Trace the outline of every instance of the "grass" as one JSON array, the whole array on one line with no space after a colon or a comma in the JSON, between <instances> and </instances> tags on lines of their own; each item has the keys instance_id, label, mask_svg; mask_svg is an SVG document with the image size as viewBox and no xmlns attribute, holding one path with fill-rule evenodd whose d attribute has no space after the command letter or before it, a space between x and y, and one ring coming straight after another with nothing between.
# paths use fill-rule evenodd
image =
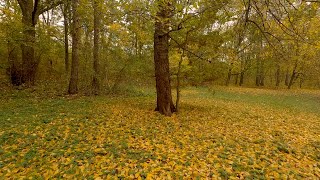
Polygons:
<instances>
[{"instance_id":1,"label":"grass","mask_svg":"<svg viewBox=\"0 0 320 180\"><path fill-rule=\"evenodd\" d=\"M153 111L155 99L153 90L147 89L134 89L124 96L101 96L93 97L61 96L46 98L28 92L18 91L3 95L0 101L0 179L32 178L41 179L55 178L120 179L152 179L156 178L167 179L189 178L200 179L206 178L239 179L243 178L252 179L317 179L320 175L320 105L320 91L296 91L214 87L212 88L187 88L182 90L181 112L170 117L165 117Z\"/></svg>"},{"instance_id":2,"label":"grass","mask_svg":"<svg viewBox=\"0 0 320 180\"><path fill-rule=\"evenodd\" d=\"M320 100L319 93L316 93L316 91L310 91L306 90L300 91L276 90L257 89L249 88L236 89L232 88L227 89L220 89L218 87L215 94L215 98L225 100L240 102L250 103L262 106L269 106L275 108L282 108L289 109L293 111L306 112L315 113L320 115L320 107L319 109Z\"/></svg>"}]
</instances>

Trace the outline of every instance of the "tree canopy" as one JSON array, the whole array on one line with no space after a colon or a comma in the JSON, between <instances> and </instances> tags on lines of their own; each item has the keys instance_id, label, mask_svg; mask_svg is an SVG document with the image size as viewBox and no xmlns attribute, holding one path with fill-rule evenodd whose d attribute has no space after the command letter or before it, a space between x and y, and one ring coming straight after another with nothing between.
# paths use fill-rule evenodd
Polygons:
<instances>
[{"instance_id":1,"label":"tree canopy","mask_svg":"<svg viewBox=\"0 0 320 180\"><path fill-rule=\"evenodd\" d=\"M135 0L111 1L95 0L79 0L78 4L69 0L45 1L17 1L1 0L0 34L1 40L0 49L1 57L1 82L8 85L30 87L34 86L64 92L69 88L68 92L73 94L80 92L97 94L114 92L123 90L127 87L134 85L141 86L154 84L155 79L161 77L158 70L162 70L163 64L157 67L157 58L163 58L167 68L163 73L167 83L161 79L156 87L158 91L163 84L163 91L168 91L168 100L173 112L174 110L171 94L171 87L179 81L179 86L191 85L193 86L210 84L227 85L279 87L296 88L320 88L319 70L320 66L319 55L319 1L299 1L283 0L261 1L253 0L239 1L235 0L229 1L190 0L186 1L172 0L159 0L153 1ZM160 38L165 37L160 47L155 34Z\"/></svg>"}]
</instances>

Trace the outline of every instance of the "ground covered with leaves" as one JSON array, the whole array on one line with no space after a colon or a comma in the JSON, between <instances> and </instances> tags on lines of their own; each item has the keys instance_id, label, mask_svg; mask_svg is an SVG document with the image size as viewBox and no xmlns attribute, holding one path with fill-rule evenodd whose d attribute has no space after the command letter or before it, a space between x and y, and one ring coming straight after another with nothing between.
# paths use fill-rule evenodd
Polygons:
<instances>
[{"instance_id":1,"label":"ground covered with leaves","mask_svg":"<svg viewBox=\"0 0 320 180\"><path fill-rule=\"evenodd\" d=\"M14 178L35 178L46 179L50 178L97 179L158 179L176 179L181 178L192 179L309 179L316 179L320 177L320 91L310 91L260 90L255 89L223 88L188 88L182 90L181 112L170 117L165 117L153 111L155 102L154 92L140 90L132 96L120 96L76 97L67 96L47 98L17 91L2 96L0 102L0 179Z\"/></svg>"}]
</instances>

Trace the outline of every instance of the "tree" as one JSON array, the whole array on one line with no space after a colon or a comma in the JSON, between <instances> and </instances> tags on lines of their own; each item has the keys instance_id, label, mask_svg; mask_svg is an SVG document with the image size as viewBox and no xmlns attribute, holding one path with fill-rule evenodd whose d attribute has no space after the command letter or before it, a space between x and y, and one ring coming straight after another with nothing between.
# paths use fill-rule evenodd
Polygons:
<instances>
[{"instance_id":1,"label":"tree","mask_svg":"<svg viewBox=\"0 0 320 180\"><path fill-rule=\"evenodd\" d=\"M50 3L46 2L44 3L40 3L40 0L18 0L22 12L23 34L23 42L21 43L22 57L22 66L23 70L22 77L22 81L20 82L30 85L34 85L37 66L39 62L36 61L35 56L35 49L34 49L36 37L36 30L35 28L38 21L39 15L46 11L55 7L62 3L62 1L51 1Z\"/></svg>"},{"instance_id":2,"label":"tree","mask_svg":"<svg viewBox=\"0 0 320 180\"><path fill-rule=\"evenodd\" d=\"M74 94L78 93L78 83L79 63L79 50L81 33L81 29L79 11L79 0L73 0L71 1L72 5L72 51L72 56L71 73L68 92L70 94Z\"/></svg>"},{"instance_id":3,"label":"tree","mask_svg":"<svg viewBox=\"0 0 320 180\"><path fill-rule=\"evenodd\" d=\"M61 5L62 12L64 21L64 37L65 59L65 69L67 73L69 70L69 37L69 29L70 7L70 0L65 0L63 4L64 5Z\"/></svg>"},{"instance_id":4,"label":"tree","mask_svg":"<svg viewBox=\"0 0 320 180\"><path fill-rule=\"evenodd\" d=\"M154 44L154 53L155 75L156 81L157 101L157 105L156 110L163 114L167 116L171 116L174 111L175 113L175 107L172 100L171 87L170 81L169 62L169 33L170 19L172 16L173 11L172 2L169 0L158 0L157 3L159 9L156 15L155 21Z\"/></svg>"},{"instance_id":5,"label":"tree","mask_svg":"<svg viewBox=\"0 0 320 180\"><path fill-rule=\"evenodd\" d=\"M93 93L97 95L98 94L100 89L99 72L99 65L100 41L100 36L101 18L100 20L101 12L99 6L98 0L93 0L94 19L94 34L93 61L93 66L94 72L92 81L92 85Z\"/></svg>"},{"instance_id":6,"label":"tree","mask_svg":"<svg viewBox=\"0 0 320 180\"><path fill-rule=\"evenodd\" d=\"M21 29L22 31L21 22L17 20L19 19L21 15L18 10L19 6L16 1L12 1L6 0L5 5L2 10L2 15L0 16L2 20L0 26L2 27L3 35L7 42L6 43L6 47L2 48L7 50L8 64L7 68L6 70L10 80L11 84L15 86L18 86L22 84L22 67L21 58L19 58L20 52L19 44L21 38L20 35Z\"/></svg>"}]
</instances>

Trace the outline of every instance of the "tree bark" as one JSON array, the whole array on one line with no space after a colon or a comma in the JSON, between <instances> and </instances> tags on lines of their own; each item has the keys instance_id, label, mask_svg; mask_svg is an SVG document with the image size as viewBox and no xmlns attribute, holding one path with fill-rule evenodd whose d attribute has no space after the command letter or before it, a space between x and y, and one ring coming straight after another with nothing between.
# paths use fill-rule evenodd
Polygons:
<instances>
[{"instance_id":1,"label":"tree bark","mask_svg":"<svg viewBox=\"0 0 320 180\"><path fill-rule=\"evenodd\" d=\"M64 26L64 43L65 59L65 71L68 72L69 72L69 54L69 19L70 15L69 10L70 12L70 7L69 0L66 0L63 5L63 9Z\"/></svg>"},{"instance_id":2,"label":"tree bark","mask_svg":"<svg viewBox=\"0 0 320 180\"><path fill-rule=\"evenodd\" d=\"M7 45L8 53L8 60L9 64L8 73L10 77L11 83L12 85L17 86L22 85L22 69L21 64L18 59L18 49L13 42L9 41L8 41Z\"/></svg>"},{"instance_id":3,"label":"tree bark","mask_svg":"<svg viewBox=\"0 0 320 180\"><path fill-rule=\"evenodd\" d=\"M256 82L256 86L264 86L264 78L265 80L264 71L264 61L260 59L258 59L257 62Z\"/></svg>"},{"instance_id":4,"label":"tree bark","mask_svg":"<svg viewBox=\"0 0 320 180\"><path fill-rule=\"evenodd\" d=\"M235 76L235 85L238 85L238 82L239 74L238 72Z\"/></svg>"},{"instance_id":5,"label":"tree bark","mask_svg":"<svg viewBox=\"0 0 320 180\"><path fill-rule=\"evenodd\" d=\"M185 50L182 50L182 52L178 66L177 79L177 83L176 92L177 90L176 94L177 92L176 105L176 112L180 111L179 110L180 96L180 87L181 81L180 83L181 77L180 78L181 74L181 68L183 60L184 54L185 54Z\"/></svg>"},{"instance_id":6,"label":"tree bark","mask_svg":"<svg viewBox=\"0 0 320 180\"><path fill-rule=\"evenodd\" d=\"M261 63L260 66L261 64L260 71L260 84L258 85L263 86L266 84L264 82L265 78L265 74L264 70L265 72L264 64L264 60L262 59Z\"/></svg>"},{"instance_id":7,"label":"tree bark","mask_svg":"<svg viewBox=\"0 0 320 180\"><path fill-rule=\"evenodd\" d=\"M29 0L21 1L23 0L18 0L18 2L22 11L23 37L23 41L21 45L22 55L22 66L23 70L22 77L22 83L26 83L29 87L30 85L34 85L35 81L36 68L37 64L35 61L35 53L34 49L35 43L35 37L36 33L35 30L35 26L37 23L37 7L39 2L35 0L35 5L33 0Z\"/></svg>"},{"instance_id":8,"label":"tree bark","mask_svg":"<svg viewBox=\"0 0 320 180\"><path fill-rule=\"evenodd\" d=\"M154 52L155 74L156 81L157 101L157 105L156 110L163 114L167 116L171 116L174 111L175 113L175 108L172 99L170 79L169 64L169 33L168 35L169 30L169 26L171 15L172 10L171 3L166 1L158 1L159 5L159 9L155 19L154 45Z\"/></svg>"},{"instance_id":9,"label":"tree bark","mask_svg":"<svg viewBox=\"0 0 320 180\"><path fill-rule=\"evenodd\" d=\"M242 86L244 82L244 74L243 70L240 74L239 86Z\"/></svg>"},{"instance_id":10,"label":"tree bark","mask_svg":"<svg viewBox=\"0 0 320 180\"><path fill-rule=\"evenodd\" d=\"M301 89L303 85L305 78L304 80L304 75L302 74L300 74L300 87Z\"/></svg>"},{"instance_id":11,"label":"tree bark","mask_svg":"<svg viewBox=\"0 0 320 180\"><path fill-rule=\"evenodd\" d=\"M35 47L36 32L35 28L38 21L38 18L40 14L53 8L61 4L61 1L47 1L51 3L47 6L42 6L41 8L40 0L17 0L21 9L22 15L23 33L22 31L23 36L23 40L21 44L22 56L22 67L23 71L22 76L22 82L30 86L34 85L35 81L36 72L39 62L35 60L35 51L34 47Z\"/></svg>"},{"instance_id":12,"label":"tree bark","mask_svg":"<svg viewBox=\"0 0 320 180\"><path fill-rule=\"evenodd\" d=\"M295 80L297 76L297 72L296 69L297 71L298 62L296 59L295 65L292 72L290 80L288 85L288 89L291 89L292 85L293 85Z\"/></svg>"},{"instance_id":13,"label":"tree bark","mask_svg":"<svg viewBox=\"0 0 320 180\"><path fill-rule=\"evenodd\" d=\"M78 93L78 81L79 61L79 56L80 36L80 32L81 32L79 12L78 13L79 0L72 0L72 14L73 18L72 29L72 60L71 73L68 92L70 94L74 94Z\"/></svg>"},{"instance_id":14,"label":"tree bark","mask_svg":"<svg viewBox=\"0 0 320 180\"><path fill-rule=\"evenodd\" d=\"M97 0L93 0L94 18L94 34L93 61L93 68L94 72L92 82L92 86L93 92L95 95L99 94L100 87L99 74L99 62L100 56L99 58L100 46L100 29L101 25L100 12L99 5Z\"/></svg>"},{"instance_id":15,"label":"tree bark","mask_svg":"<svg viewBox=\"0 0 320 180\"><path fill-rule=\"evenodd\" d=\"M288 67L286 71L285 81L285 85L288 86L289 84L289 77L290 79L289 71Z\"/></svg>"},{"instance_id":16,"label":"tree bark","mask_svg":"<svg viewBox=\"0 0 320 180\"><path fill-rule=\"evenodd\" d=\"M275 76L276 76L276 87L279 87L280 83L280 67L281 66L277 65L277 68Z\"/></svg>"},{"instance_id":17,"label":"tree bark","mask_svg":"<svg viewBox=\"0 0 320 180\"><path fill-rule=\"evenodd\" d=\"M232 69L233 63L231 63L228 69L228 73L225 85L228 86L229 86L230 81L232 76Z\"/></svg>"},{"instance_id":18,"label":"tree bark","mask_svg":"<svg viewBox=\"0 0 320 180\"><path fill-rule=\"evenodd\" d=\"M260 86L261 76L261 68L260 70L261 66L261 61L259 57L257 58L257 62L256 69L257 67L256 71L257 69L256 74L256 86Z\"/></svg>"}]
</instances>

